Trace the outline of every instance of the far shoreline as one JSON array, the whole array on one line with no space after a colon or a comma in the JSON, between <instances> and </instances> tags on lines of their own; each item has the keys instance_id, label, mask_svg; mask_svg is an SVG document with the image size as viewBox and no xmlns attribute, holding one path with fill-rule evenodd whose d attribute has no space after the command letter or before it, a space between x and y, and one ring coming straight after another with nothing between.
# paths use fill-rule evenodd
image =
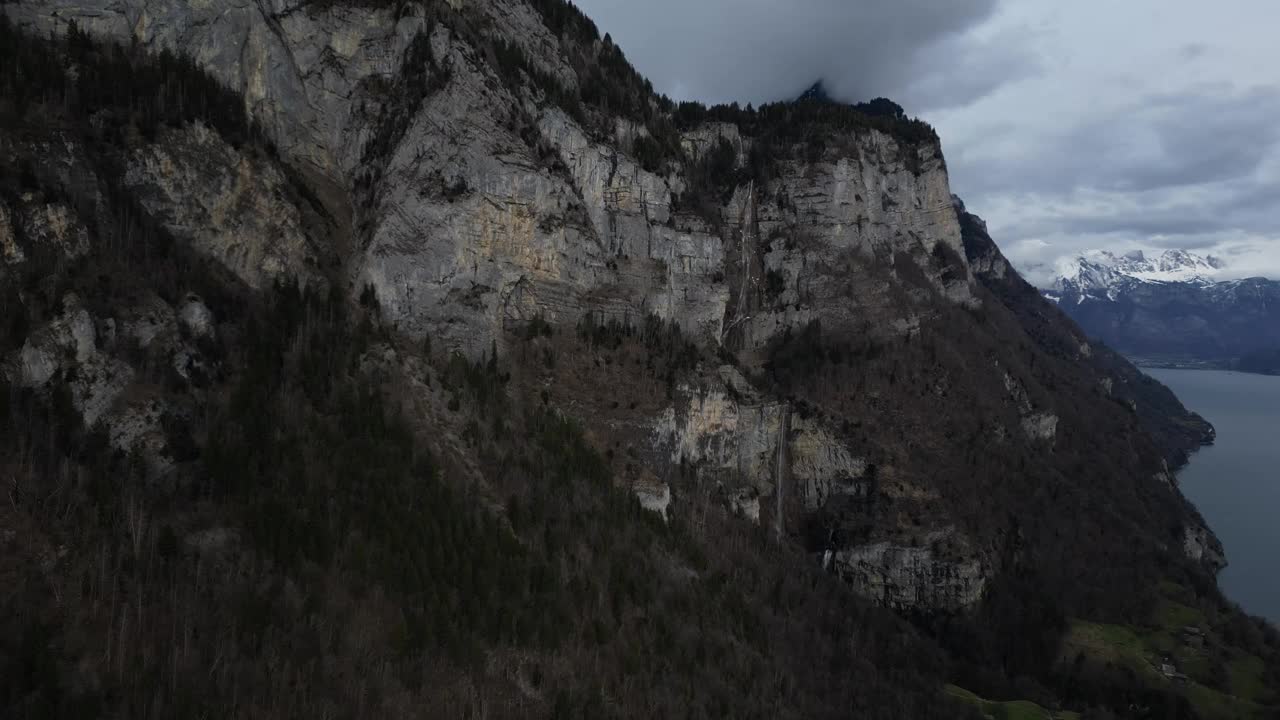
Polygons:
<instances>
[{"instance_id":1,"label":"far shoreline","mask_svg":"<svg viewBox=\"0 0 1280 720\"><path fill-rule=\"evenodd\" d=\"M1280 372L1262 372L1246 370L1235 366L1233 360L1213 360L1150 358L1134 356L1125 356L1133 365L1141 369L1199 370L1205 370L1234 373L1238 374L1265 377L1280 377Z\"/></svg>"}]
</instances>

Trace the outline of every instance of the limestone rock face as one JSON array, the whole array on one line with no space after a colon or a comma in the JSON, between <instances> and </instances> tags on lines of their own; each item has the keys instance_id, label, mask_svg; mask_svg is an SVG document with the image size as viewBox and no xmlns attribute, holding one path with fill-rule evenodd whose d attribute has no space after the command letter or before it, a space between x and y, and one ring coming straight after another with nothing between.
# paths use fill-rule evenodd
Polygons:
<instances>
[{"instance_id":1,"label":"limestone rock face","mask_svg":"<svg viewBox=\"0 0 1280 720\"><path fill-rule=\"evenodd\" d=\"M718 342L728 299L728 288L724 282L725 245L720 237L703 227L673 223L673 189L671 181L643 169L631 158L614 147L593 141L567 114L555 108L542 114L539 130L556 149L581 197L595 239L614 274L604 279L614 286L607 291L615 299L602 309L609 314L625 313L635 298L644 298L644 308L708 341Z\"/></svg>"},{"instance_id":2,"label":"limestone rock face","mask_svg":"<svg viewBox=\"0 0 1280 720\"><path fill-rule=\"evenodd\" d=\"M974 275L987 280L999 282L1016 275L1016 272L994 243L986 244L969 243L965 248ZM958 196L952 195L952 202L958 216L972 223L974 232L987 237L987 223L975 215L968 214L964 203Z\"/></svg>"},{"instance_id":3,"label":"limestone rock face","mask_svg":"<svg viewBox=\"0 0 1280 720\"><path fill-rule=\"evenodd\" d=\"M123 451L138 451L146 463L150 477L160 477L173 466L162 420L173 409L168 402L151 391L132 361L140 357L154 358L161 363L185 364L177 374L190 382L195 368L207 370L199 350L184 343L178 329L177 312L157 296L142 297L133 305L119 308L112 318L95 318L72 293L63 298L63 313L30 334L23 346L5 360L4 369L10 383L37 390L51 385L60 378L65 379L71 402L86 427L102 427L112 446Z\"/></svg>"},{"instance_id":4,"label":"limestone rock face","mask_svg":"<svg viewBox=\"0 0 1280 720\"><path fill-rule=\"evenodd\" d=\"M531 4L518 0L450 0L456 9L465 3L482 14L492 24L499 34L521 49L528 60L540 71L553 78L565 88L578 88L578 75L564 58L559 41L547 27Z\"/></svg>"},{"instance_id":5,"label":"limestone rock face","mask_svg":"<svg viewBox=\"0 0 1280 720\"><path fill-rule=\"evenodd\" d=\"M193 294L189 294L179 313L179 318L182 328L193 338L203 338L211 336L215 330L215 320L213 314L200 298Z\"/></svg>"},{"instance_id":6,"label":"limestone rock face","mask_svg":"<svg viewBox=\"0 0 1280 720\"><path fill-rule=\"evenodd\" d=\"M0 263L7 265L15 265L21 263L25 260L25 253L17 243L14 232L11 216L7 207L4 203L0 203Z\"/></svg>"},{"instance_id":7,"label":"limestone rock face","mask_svg":"<svg viewBox=\"0 0 1280 720\"><path fill-rule=\"evenodd\" d=\"M642 507L649 511L654 512L662 516L664 520L668 517L667 512L671 502L671 489L666 483L639 483L635 486L634 491Z\"/></svg>"},{"instance_id":8,"label":"limestone rock face","mask_svg":"<svg viewBox=\"0 0 1280 720\"><path fill-rule=\"evenodd\" d=\"M1208 528L1198 522L1186 524L1183 530L1184 534L1183 549L1184 553L1190 560L1202 564L1216 574L1228 565L1220 540Z\"/></svg>"},{"instance_id":9,"label":"limestone rock face","mask_svg":"<svg viewBox=\"0 0 1280 720\"><path fill-rule=\"evenodd\" d=\"M756 524L760 523L761 500L757 491L749 487L740 489L730 495L730 507L735 513Z\"/></svg>"},{"instance_id":10,"label":"limestone rock face","mask_svg":"<svg viewBox=\"0 0 1280 720\"><path fill-rule=\"evenodd\" d=\"M737 370L724 365L706 388L681 387L674 405L654 422L653 443L668 454L671 464L693 466L701 485L721 487L732 511L759 524L763 508L776 513L781 492L783 504L798 505L805 513L822 510L835 502L869 508L882 490L909 502L933 515L945 517L946 509L935 495L904 486L880 489L873 466L819 420L796 416L786 404L757 394ZM893 608L932 611L961 611L980 600L992 570L970 547L970 543L956 528L944 527L925 534L922 544L908 545L900 533L882 533L879 539L851 546L829 545L833 558L832 569L866 597Z\"/></svg>"},{"instance_id":11,"label":"limestone rock face","mask_svg":"<svg viewBox=\"0 0 1280 720\"><path fill-rule=\"evenodd\" d=\"M225 142L218 134L197 123L180 130L166 130L155 143L136 153L125 175L124 183L137 194L146 208L176 236L187 240L197 249L219 261L253 288L267 287L273 279L293 275L305 280L312 275L317 253L306 237L298 205L288 195L288 181L275 164L241 154Z\"/></svg>"},{"instance_id":12,"label":"limestone rock face","mask_svg":"<svg viewBox=\"0 0 1280 720\"><path fill-rule=\"evenodd\" d=\"M386 315L404 331L439 339L452 346L477 354L488 348L507 320L523 320L542 312L553 321L574 321L582 310L575 295L611 273L582 216L581 203L568 180L541 166L530 148L504 122L520 104L479 65L468 49L441 27L431 38L434 56L449 69L452 80L441 90L427 97L386 164L371 242L363 257L356 260L359 283L373 286Z\"/></svg>"},{"instance_id":13,"label":"limestone rock face","mask_svg":"<svg viewBox=\"0 0 1280 720\"><path fill-rule=\"evenodd\" d=\"M76 363L85 363L93 357L96 351L95 331L92 319L88 312L80 307L73 295L64 300L65 309L62 315L28 337L18 354L17 362L11 362L10 379L25 387L42 387L60 371Z\"/></svg>"},{"instance_id":14,"label":"limestone rock face","mask_svg":"<svg viewBox=\"0 0 1280 720\"><path fill-rule=\"evenodd\" d=\"M119 325L119 332L139 349L147 350L155 346L168 345L176 341L177 329L177 320L173 308L156 295L142 298L137 304L123 310Z\"/></svg>"},{"instance_id":15,"label":"limestone rock face","mask_svg":"<svg viewBox=\"0 0 1280 720\"><path fill-rule=\"evenodd\" d=\"M749 149L749 145L744 139L736 124L724 122L710 122L694 130L682 134L682 146L686 154L695 159L701 159L723 142L733 148L739 163L745 162L746 153Z\"/></svg>"},{"instance_id":16,"label":"limestone rock face","mask_svg":"<svg viewBox=\"0 0 1280 720\"><path fill-rule=\"evenodd\" d=\"M706 341L757 353L776 337L819 318L831 326L852 322L850 306L879 308L892 332L908 332L917 322L876 263L892 265L899 256L923 268L917 300L934 291L955 302L974 303L944 165L936 146L908 147L878 130L843 137L817 161L784 161L770 187L741 188L723 209L721 228L673 211L674 197L686 189L686 178L646 172L616 144L602 144L529 85L508 88L469 44L444 25L429 26L424 8L411 3L395 16L388 10L293 2L127 0L104 7L81 0L33 0L5 10L16 21L46 33L73 19L92 33L149 46L182 49L245 97L246 107L296 169L342 195L376 164L368 242L351 264L355 282L374 286L387 317L409 333L434 337L471 355L485 351L507 325L536 315L571 324L587 311L614 315L656 313ZM276 179L264 164L235 157L203 133L172 133L130 165L129 182L149 189L148 208L257 287L289 267L301 272L310 258L287 208L277 203ZM488 23L488 31L521 48L539 70L573 88L576 76L535 10L519 0L479 0L453 6ZM382 159L370 160L367 149L414 37L430 31L431 77L443 85L427 95ZM723 139L744 163L751 140L732 124L714 123L684 134L683 145L695 160ZM260 201L260 227L229 225L227 210ZM759 301L766 270L784 280L782 295ZM176 200L201 186L213 188L209 201L187 208ZM935 267L940 246L960 256L946 272ZM189 159L197 151L218 159L206 170ZM532 117L538 140L516 130ZM546 164L541 148L551 147L559 163ZM619 126L618 136L637 137L641 129Z\"/></svg>"},{"instance_id":17,"label":"limestone rock face","mask_svg":"<svg viewBox=\"0 0 1280 720\"><path fill-rule=\"evenodd\" d=\"M869 464L865 459L854 456L846 445L840 442L829 432L815 423L799 420L796 424L796 433L790 444L791 476L808 510L817 510L825 506L828 500L835 496L845 496L864 499L872 492L872 483L868 476Z\"/></svg>"},{"instance_id":18,"label":"limestone rock face","mask_svg":"<svg viewBox=\"0 0 1280 720\"><path fill-rule=\"evenodd\" d=\"M1035 413L1023 418L1021 425L1024 433L1032 440L1051 441L1055 438L1059 420L1057 416L1050 413Z\"/></svg>"},{"instance_id":19,"label":"limestone rock face","mask_svg":"<svg viewBox=\"0 0 1280 720\"><path fill-rule=\"evenodd\" d=\"M22 198L20 206L20 224L28 252L37 248L48 249L67 259L77 259L89 251L89 231L70 208L61 203L42 203L28 194ZM11 230L9 243L5 243L0 229L0 252L4 252L5 262L20 262L26 255L13 239Z\"/></svg>"},{"instance_id":20,"label":"limestone rock face","mask_svg":"<svg viewBox=\"0 0 1280 720\"><path fill-rule=\"evenodd\" d=\"M834 552L834 569L859 593L879 604L898 609L927 608L952 611L960 610L977 602L981 597L986 585L986 574L980 560L941 549L950 535L945 530L928 535L921 547L908 547L886 541Z\"/></svg>"},{"instance_id":21,"label":"limestone rock face","mask_svg":"<svg viewBox=\"0 0 1280 720\"><path fill-rule=\"evenodd\" d=\"M669 409L655 421L653 439L656 446L667 449L673 464L684 462L697 465L705 481L724 484L738 491L750 487L755 495L768 495L774 493L779 443L784 442L783 427L785 409L782 403L767 401L757 396L731 396L725 385L718 383L708 388L681 388L682 404ZM726 367L720 371L732 377L736 371Z\"/></svg>"},{"instance_id":22,"label":"limestone rock face","mask_svg":"<svg viewBox=\"0 0 1280 720\"><path fill-rule=\"evenodd\" d=\"M1010 397L1016 405L1021 416L1020 426L1025 436L1032 441L1052 442L1056 436L1059 419L1057 415L1049 412L1037 411L1036 407L1022 382L1021 382L1005 371L1004 378L1004 385Z\"/></svg>"},{"instance_id":23,"label":"limestone rock face","mask_svg":"<svg viewBox=\"0 0 1280 720\"><path fill-rule=\"evenodd\" d=\"M491 71L441 28L431 38L434 56L449 70L449 84L427 97L386 166L371 244L358 267L359 283L373 285L388 317L409 333L428 334L472 354L485 350L506 325L541 315L553 322L572 323L588 311L619 318L654 313L717 342L726 306L722 242L707 231L674 227L670 208L672 192L667 180L644 170L615 147L596 142L560 109L546 108L537 115L538 134L557 152L559 167L550 167L511 127L522 100L494 81Z\"/></svg>"},{"instance_id":24,"label":"limestone rock face","mask_svg":"<svg viewBox=\"0 0 1280 720\"><path fill-rule=\"evenodd\" d=\"M32 334L8 364L10 381L29 388L42 388L57 376L75 369L70 381L71 399L86 425L91 427L106 416L133 377L133 369L125 363L99 352L94 321L88 311L82 308L74 294L64 298L64 313Z\"/></svg>"}]
</instances>

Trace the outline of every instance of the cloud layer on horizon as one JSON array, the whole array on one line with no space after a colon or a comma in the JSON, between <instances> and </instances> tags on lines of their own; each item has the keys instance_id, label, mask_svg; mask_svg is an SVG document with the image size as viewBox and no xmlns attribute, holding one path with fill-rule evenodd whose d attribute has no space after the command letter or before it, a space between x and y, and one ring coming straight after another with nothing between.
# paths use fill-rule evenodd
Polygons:
<instances>
[{"instance_id":1,"label":"cloud layer on horizon","mask_svg":"<svg viewBox=\"0 0 1280 720\"><path fill-rule=\"evenodd\" d=\"M1217 255L1227 263L1227 277L1266 276L1280 278L1280 139L1280 88L1237 89L1222 85L1175 95L1137 96L1123 106L1054 128L1024 130L1009 139L978 140L966 147L951 146L949 157L955 173L953 181L968 198L976 198L1006 251L1035 282L1044 283L1055 258L1093 248L1153 251L1174 248Z\"/></svg>"}]
</instances>

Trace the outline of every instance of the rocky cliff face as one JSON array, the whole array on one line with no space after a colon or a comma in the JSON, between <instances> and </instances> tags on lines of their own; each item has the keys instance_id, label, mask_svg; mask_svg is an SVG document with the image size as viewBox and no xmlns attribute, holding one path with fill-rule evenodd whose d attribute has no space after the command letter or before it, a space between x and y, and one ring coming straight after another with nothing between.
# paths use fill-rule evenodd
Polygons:
<instances>
[{"instance_id":1,"label":"rocky cliff face","mask_svg":"<svg viewBox=\"0 0 1280 720\"><path fill-rule=\"evenodd\" d=\"M185 130L165 130L155 143L137 153L131 160L123 179L127 188L136 194L145 209L176 237L181 237L202 253L214 258L249 286L261 289L280 279L295 278L304 283L316 277L323 250L314 246L307 237L299 202L277 164L237 152L210 129L196 123Z\"/></svg>"},{"instance_id":2,"label":"rocky cliff face","mask_svg":"<svg viewBox=\"0 0 1280 720\"><path fill-rule=\"evenodd\" d=\"M205 383L214 365L196 345L202 334L210 332L208 308L195 296L187 299L179 314L169 304L155 296L142 298L136 306L117 308L113 317L95 317L73 293L63 297L61 314L33 332L5 364L7 379L17 387L36 389L54 388L65 382L72 405L87 428L101 428L111 445L124 453L135 452L145 461L149 477L160 479L172 468L174 451L161 424L166 416L185 410L153 387L136 367L139 356L172 369L173 377L186 386Z\"/></svg>"},{"instance_id":3,"label":"rocky cliff face","mask_svg":"<svg viewBox=\"0 0 1280 720\"><path fill-rule=\"evenodd\" d=\"M321 174L338 188L349 189L358 181L390 86L405 62L425 62L406 53L415 36L426 32L431 49L427 72L442 85L424 99L381 164L368 247L351 261L355 277L375 285L390 317L412 333L442 335L478 354L506 323L539 313L569 319L593 309L617 314L648 308L717 344L729 324L738 329L752 348L813 319L841 320L846 300L889 309L895 304L883 282L858 282L864 260L902 253L925 256L939 246L963 253L943 163L936 146L908 147L879 131L852 136L818 162L787 162L774 186L740 194L721 211L730 229L717 233L672 213L672 198L686 182L678 173L663 177L644 170L624 152L596 140L532 86L504 87L494 70L458 32L426 20L427 9L411 4L396 19L383 10L301 4L122 3L106 9L59 1L24 3L9 12L16 21L46 32L73 20L92 33L189 53L244 96L247 107L298 169ZM519 3L464 3L464 9L495 25L488 31L532 49L557 77L572 78L538 15ZM684 142L695 151L712 137L735 137L746 152L751 142L734 128L717 126L690 132ZM967 270L959 265L956 277L933 281L954 302L969 302ZM742 296L759 294L764 272L778 273L783 283L776 301L765 307ZM538 139L531 143L514 128L525 121L535 123ZM553 169L537 157L545 142L561 162ZM914 319L905 312L898 326L907 328Z\"/></svg>"},{"instance_id":4,"label":"rocky cliff face","mask_svg":"<svg viewBox=\"0 0 1280 720\"><path fill-rule=\"evenodd\" d=\"M355 288L371 287L385 319L411 338L478 359L494 347L506 354L535 319L568 334L579 321L637 323L652 315L683 332L710 361L693 364L652 415L611 421L605 399L567 401L562 408L614 443L628 443L653 463L639 492L648 506L662 511L714 486L744 515L804 539L815 557L832 551L836 570L866 596L897 608L955 612L976 604L1009 555L1009 528L993 527L980 497L1015 473L1044 473L1065 486L1053 454L1088 444L1084 417L1096 411L1120 428L1129 411L1100 396L1102 383L1134 384L1132 375L1061 369L1054 362L1089 363L1089 345L1071 329L1058 334L1065 348L1036 346L1034 330L1009 320L1030 301L1000 301L998 283L1021 282L996 250L966 242L937 139L915 140L879 126L834 127L822 146L771 140L772 173L756 177L748 166L766 131L715 120L682 129L679 155L654 164L638 158L650 130L634 121L572 112L555 97L582 82L571 60L580 41L550 31L537 11L519 0L405 4L396 11L331 3L129 0L104 7L67 0L31 0L3 8L16 22L45 34L73 21L96 35L186 52L244 97L245 108L279 148L281 161L236 149L200 125L166 130L131 156L123 181L155 221L255 289L287 276L312 283L331 265ZM66 366L93 367L100 318L89 318L71 302L14 362L13 376L38 385ZM174 332L176 312L190 326L207 326L202 311L169 306L150 312L159 330L116 318L114 332L145 348L155 336L182 377L201 364L199 349ZM0 247L6 262L21 262L12 218L38 217L68 254L81 242L55 210L10 209L0 215ZM733 186L700 213L684 202L699 190L692 168L725 144ZM86 421L135 412L116 400L121 369L96 373L77 401ZM1105 468L1145 484L1158 472L1160 454L1143 445ZM1176 488L1142 486L1143 503L1184 513ZM119 421L121 443L154 435L144 421ZM1181 541L1129 527L1151 550ZM519 47L525 62L513 71L494 57ZM590 386L593 378L551 375L544 381ZM1059 372L1085 395L1067 400ZM968 458L964 469L943 464L955 453ZM686 467L692 485L672 479Z\"/></svg>"},{"instance_id":5,"label":"rocky cliff face","mask_svg":"<svg viewBox=\"0 0 1280 720\"><path fill-rule=\"evenodd\" d=\"M919 546L902 547L886 542L874 543L836 552L833 557L836 572L869 598L884 605L903 610L931 609L949 611L963 610L981 600L989 574L977 560L968 559L969 553L960 548L959 559L955 559L956 548L950 542L951 528L928 533Z\"/></svg>"}]
</instances>

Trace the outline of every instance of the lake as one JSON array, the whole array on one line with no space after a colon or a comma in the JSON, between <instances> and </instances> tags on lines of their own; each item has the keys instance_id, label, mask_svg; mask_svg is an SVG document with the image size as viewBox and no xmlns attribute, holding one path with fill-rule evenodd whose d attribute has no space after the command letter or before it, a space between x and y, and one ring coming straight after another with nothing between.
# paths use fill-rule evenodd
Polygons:
<instances>
[{"instance_id":1,"label":"lake","mask_svg":"<svg viewBox=\"0 0 1280 720\"><path fill-rule=\"evenodd\" d=\"M1195 504L1223 544L1230 565L1219 575L1219 583L1225 594L1251 614L1260 615L1280 625L1280 516L1280 377L1207 370L1147 369L1143 370L1171 388L1189 409L1202 415L1217 428L1216 445L1200 450L1178 475L1183 493Z\"/></svg>"}]
</instances>

